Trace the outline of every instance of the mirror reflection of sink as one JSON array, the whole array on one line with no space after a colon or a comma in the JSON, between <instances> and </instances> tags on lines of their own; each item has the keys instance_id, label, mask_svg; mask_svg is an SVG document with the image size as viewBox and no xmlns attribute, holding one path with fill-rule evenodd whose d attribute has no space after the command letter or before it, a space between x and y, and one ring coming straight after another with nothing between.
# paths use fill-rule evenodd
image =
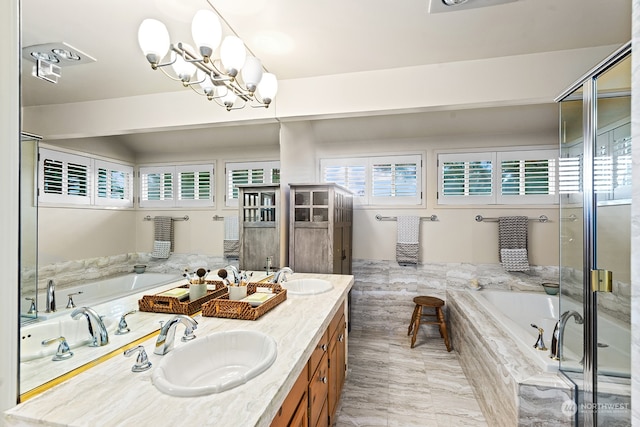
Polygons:
<instances>
[{"instance_id":1,"label":"mirror reflection of sink","mask_svg":"<svg viewBox=\"0 0 640 427\"><path fill-rule=\"evenodd\" d=\"M287 294L292 295L315 295L327 292L333 289L333 285L328 280L309 278L289 280L280 284L287 289Z\"/></svg>"},{"instance_id":2,"label":"mirror reflection of sink","mask_svg":"<svg viewBox=\"0 0 640 427\"><path fill-rule=\"evenodd\" d=\"M56 353L58 346L56 342L48 345L42 345L42 341L63 336L72 350L78 347L85 346L92 342L92 338L88 330L87 321L83 318L76 320L64 317L60 317L44 321L22 326L20 333L21 338L20 345L20 361L23 362L47 356L52 356ZM109 333L115 332L117 325L116 316L109 316L102 319Z\"/></svg>"},{"instance_id":3,"label":"mirror reflection of sink","mask_svg":"<svg viewBox=\"0 0 640 427\"><path fill-rule=\"evenodd\" d=\"M155 368L152 377L153 384L162 392L173 396L186 397L201 396L221 392L244 384L267 370L277 358L277 344L273 338L260 332L239 330L220 332L198 338L182 345L165 355Z\"/></svg>"}]
</instances>

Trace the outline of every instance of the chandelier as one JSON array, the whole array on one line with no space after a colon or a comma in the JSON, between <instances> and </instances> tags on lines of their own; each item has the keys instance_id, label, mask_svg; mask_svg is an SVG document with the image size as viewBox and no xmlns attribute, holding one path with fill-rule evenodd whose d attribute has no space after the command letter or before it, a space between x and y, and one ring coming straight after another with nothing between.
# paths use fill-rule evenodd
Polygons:
<instances>
[{"instance_id":1,"label":"chandelier","mask_svg":"<svg viewBox=\"0 0 640 427\"><path fill-rule=\"evenodd\" d=\"M171 43L167 27L161 22L154 19L145 19L141 24L138 31L138 41L141 49L153 70L161 70L165 75L174 80L215 102L229 111L243 108L247 105L257 108L268 108L276 94L278 86L276 75L264 71L260 59L247 54L247 50L242 40L234 35L227 36L222 40L222 30L219 17L213 11L201 10L194 15L192 22L192 37L196 48L182 42ZM214 58L213 54L219 46L219 58ZM161 62L169 52L168 62ZM173 73L166 70L172 67Z\"/></svg>"}]
</instances>

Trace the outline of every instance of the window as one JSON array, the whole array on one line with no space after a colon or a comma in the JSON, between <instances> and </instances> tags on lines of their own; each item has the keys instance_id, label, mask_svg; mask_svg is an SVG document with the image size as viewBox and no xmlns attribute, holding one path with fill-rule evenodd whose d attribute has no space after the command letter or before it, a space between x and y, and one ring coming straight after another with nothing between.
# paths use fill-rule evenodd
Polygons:
<instances>
[{"instance_id":1,"label":"window","mask_svg":"<svg viewBox=\"0 0 640 427\"><path fill-rule=\"evenodd\" d=\"M140 207L211 207L214 203L214 168L212 164L197 165L161 166L149 167L140 167Z\"/></svg>"},{"instance_id":2,"label":"window","mask_svg":"<svg viewBox=\"0 0 640 427\"><path fill-rule=\"evenodd\" d=\"M421 204L422 193L421 189L422 163L420 155L373 157L338 159L321 159L321 173L323 182L330 182L338 184L350 190L354 195L354 202L361 205L381 205L385 204L404 205L416 205Z\"/></svg>"},{"instance_id":3,"label":"window","mask_svg":"<svg viewBox=\"0 0 640 427\"><path fill-rule=\"evenodd\" d=\"M95 205L118 206L133 206L133 201L132 191L133 185L132 179L133 175L133 167L100 160L95 160L96 176L96 196Z\"/></svg>"},{"instance_id":4,"label":"window","mask_svg":"<svg viewBox=\"0 0 640 427\"><path fill-rule=\"evenodd\" d=\"M238 196L239 192L237 186L247 184L276 184L280 183L280 161L275 161L263 162L258 161L254 162L234 163L226 163L225 169L226 171L226 206L238 206Z\"/></svg>"},{"instance_id":5,"label":"window","mask_svg":"<svg viewBox=\"0 0 640 427\"><path fill-rule=\"evenodd\" d=\"M531 151L518 151L442 154L438 155L438 204L536 204L557 203L557 150L533 150Z\"/></svg>"},{"instance_id":6,"label":"window","mask_svg":"<svg viewBox=\"0 0 640 427\"><path fill-rule=\"evenodd\" d=\"M133 207L132 187L133 167L126 165L92 158L87 155L74 154L45 148L39 150L40 156L39 169L39 201L43 203L71 204L76 205L94 205L116 207Z\"/></svg>"}]
</instances>

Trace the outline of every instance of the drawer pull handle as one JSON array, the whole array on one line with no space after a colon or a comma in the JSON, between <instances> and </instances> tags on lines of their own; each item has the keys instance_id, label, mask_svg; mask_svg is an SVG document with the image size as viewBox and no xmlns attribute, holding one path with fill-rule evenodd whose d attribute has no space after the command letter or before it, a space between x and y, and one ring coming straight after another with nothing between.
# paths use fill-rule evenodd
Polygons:
<instances>
[{"instance_id":1,"label":"drawer pull handle","mask_svg":"<svg viewBox=\"0 0 640 427\"><path fill-rule=\"evenodd\" d=\"M319 381L326 384L328 381L327 377L325 376L320 378L319 377Z\"/></svg>"},{"instance_id":2,"label":"drawer pull handle","mask_svg":"<svg viewBox=\"0 0 640 427\"><path fill-rule=\"evenodd\" d=\"M320 347L322 350L326 352L328 348L327 344L322 344Z\"/></svg>"},{"instance_id":3,"label":"drawer pull handle","mask_svg":"<svg viewBox=\"0 0 640 427\"><path fill-rule=\"evenodd\" d=\"M340 334L339 338L338 336L338 341L341 342L345 341L344 340L344 334Z\"/></svg>"}]
</instances>

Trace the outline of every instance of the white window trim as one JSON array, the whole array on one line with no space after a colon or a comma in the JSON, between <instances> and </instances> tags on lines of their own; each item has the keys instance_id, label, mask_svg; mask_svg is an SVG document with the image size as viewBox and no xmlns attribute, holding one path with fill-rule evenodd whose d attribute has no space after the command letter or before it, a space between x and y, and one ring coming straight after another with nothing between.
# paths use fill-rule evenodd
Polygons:
<instances>
[{"instance_id":1,"label":"white window trim","mask_svg":"<svg viewBox=\"0 0 640 427\"><path fill-rule=\"evenodd\" d=\"M138 170L139 182L139 208L171 208L194 207L215 207L215 166L212 162L207 164L187 164L175 165L153 166L140 166ZM210 198L203 200L180 199L180 183L179 174L182 172L200 172L208 170L211 174L211 179ZM172 178L172 185L170 197L160 200L149 200L145 199L144 176L151 174L170 174Z\"/></svg>"},{"instance_id":2,"label":"white window trim","mask_svg":"<svg viewBox=\"0 0 640 427\"><path fill-rule=\"evenodd\" d=\"M422 154L405 154L395 155L345 158L325 158L320 160L320 176L322 181L326 183L325 176L325 168L330 167L363 166L365 170L365 195L353 194L353 200L354 206L386 206L390 205L399 206L417 206L422 205L422 200L424 173L423 167ZM416 175L416 196L404 196L400 197L396 196L374 197L372 193L373 183L372 171L374 164L384 164L415 163L417 168Z\"/></svg>"},{"instance_id":3,"label":"white window trim","mask_svg":"<svg viewBox=\"0 0 640 427\"><path fill-rule=\"evenodd\" d=\"M276 184L272 182L272 171L275 169L281 170L280 161L260 161L238 162L225 162L225 207L238 207L238 199L233 197L232 189L230 179L230 172L236 170L254 170L261 169L265 170L265 175L264 173L265 180L264 184Z\"/></svg>"},{"instance_id":4,"label":"white window trim","mask_svg":"<svg viewBox=\"0 0 640 427\"><path fill-rule=\"evenodd\" d=\"M104 206L133 207L133 167L119 163L96 159L94 162L94 171L93 176L95 177L94 194L95 205ZM126 174L125 183L125 195L124 199L115 199L108 197L98 197L99 188L98 183L98 177L99 169L104 169L114 171L124 172Z\"/></svg>"},{"instance_id":5,"label":"white window trim","mask_svg":"<svg viewBox=\"0 0 640 427\"><path fill-rule=\"evenodd\" d=\"M558 149L545 148L535 148L516 150L496 150L475 152L437 153L438 171L438 186L437 205L530 205L553 204L559 203L558 188ZM550 179L550 195L502 195L502 160L538 160L542 158L554 159L554 164L550 166L552 175ZM491 195L444 195L443 186L443 179L444 163L449 162L470 162L473 161L492 161L492 188Z\"/></svg>"}]
</instances>

